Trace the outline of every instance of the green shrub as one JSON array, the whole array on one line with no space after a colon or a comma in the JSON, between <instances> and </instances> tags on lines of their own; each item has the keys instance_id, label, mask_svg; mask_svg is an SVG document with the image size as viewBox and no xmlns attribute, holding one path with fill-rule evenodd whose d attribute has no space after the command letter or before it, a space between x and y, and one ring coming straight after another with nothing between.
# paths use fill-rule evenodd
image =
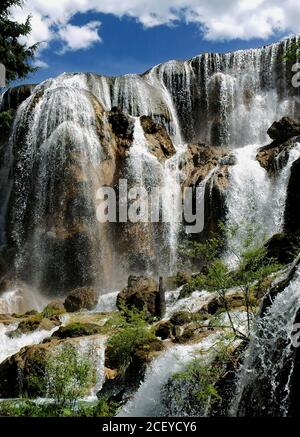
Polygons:
<instances>
[{"instance_id":1,"label":"green shrub","mask_svg":"<svg viewBox=\"0 0 300 437\"><path fill-rule=\"evenodd\" d=\"M126 310L124 309L115 321L119 327L118 331L111 336L108 341L108 347L107 352L109 361L112 366L119 369L121 373L125 373L131 362L135 351L140 347L147 348L151 342L157 340L153 329L148 324L145 319L145 313L137 311L136 309Z\"/></svg>"}]
</instances>

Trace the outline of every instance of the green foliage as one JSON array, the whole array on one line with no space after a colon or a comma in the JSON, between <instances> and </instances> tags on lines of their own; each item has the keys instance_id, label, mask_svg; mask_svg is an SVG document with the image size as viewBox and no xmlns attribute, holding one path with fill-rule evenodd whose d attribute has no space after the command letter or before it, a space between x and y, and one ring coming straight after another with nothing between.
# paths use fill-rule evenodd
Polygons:
<instances>
[{"instance_id":1,"label":"green foliage","mask_svg":"<svg viewBox=\"0 0 300 437\"><path fill-rule=\"evenodd\" d=\"M205 267L200 274L190 280L181 293L181 298L185 294L196 289L205 289L205 290L218 293L221 301L227 313L232 330L240 337L245 337L234 325L230 312L226 296L227 291L235 287L239 288L243 292L245 305L247 313L247 318L248 332L250 332L250 326L254 311L253 304L255 300L251 294L251 286L256 283L261 284L265 282L267 277L276 272L282 267L276 260L268 257L265 245L258 247L255 243L257 233L261 234L257 226L249 225L245 226L244 239L240 244L239 251L232 243L238 228L236 227L229 227L225 228L224 224L219 224L220 229L219 236L202 243L192 242L188 242L186 246L187 250L180 252L185 256L189 258L195 259L199 258ZM236 267L231 268L221 256L222 252L221 248L225 246L226 240L226 251L229 256L236 260Z\"/></svg>"},{"instance_id":2,"label":"green foliage","mask_svg":"<svg viewBox=\"0 0 300 437\"><path fill-rule=\"evenodd\" d=\"M64 344L51 356L47 358L41 367L40 375L32 375L29 379L29 384L31 388L48 398L53 399L55 406L59 409L70 409L73 413L77 408L78 400L88 394L89 391L96 381L96 373L92 362L89 357L92 356L92 351L87 355L79 355L74 347L69 344Z\"/></svg>"},{"instance_id":3,"label":"green foliage","mask_svg":"<svg viewBox=\"0 0 300 437\"><path fill-rule=\"evenodd\" d=\"M106 398L102 398L94 404L90 404L82 402L79 403L75 411L67 407L60 407L54 404L50 403L39 404L31 400L26 399L14 400L7 400L0 402L0 417L112 417L116 415L119 405L113 402L108 401Z\"/></svg>"},{"instance_id":4,"label":"green foliage","mask_svg":"<svg viewBox=\"0 0 300 437\"><path fill-rule=\"evenodd\" d=\"M62 338L73 338L98 334L102 333L102 331L101 327L96 324L92 323L83 323L75 322L77 323L72 323L65 326L60 327L60 329L54 333L54 337Z\"/></svg>"},{"instance_id":5,"label":"green foliage","mask_svg":"<svg viewBox=\"0 0 300 437\"><path fill-rule=\"evenodd\" d=\"M139 312L134 308L129 310L124 308L122 312L117 315L111 323L118 327L118 330L108 340L108 351L109 361L114 365L112 366L119 369L121 373L125 373L131 362L134 352L140 347L147 348L147 345L156 339L153 329L150 328L146 320L145 321L146 316L145 312Z\"/></svg>"},{"instance_id":6,"label":"green foliage","mask_svg":"<svg viewBox=\"0 0 300 437\"><path fill-rule=\"evenodd\" d=\"M235 358L229 345L220 343L218 346L218 351L216 357L212 363L206 364L204 363L202 358L196 358L190 363L186 367L182 372L177 373L171 378L182 381L185 385L188 392L189 401L191 404L196 403L199 407L199 411L203 410L206 411L210 409L223 400L219 392L218 385L218 381L226 375L228 363L233 362Z\"/></svg>"},{"instance_id":7,"label":"green foliage","mask_svg":"<svg viewBox=\"0 0 300 437\"><path fill-rule=\"evenodd\" d=\"M284 62L285 61L289 61L294 62L300 59L300 39L298 38L296 42L291 45L285 53L283 57Z\"/></svg>"},{"instance_id":8,"label":"green foliage","mask_svg":"<svg viewBox=\"0 0 300 437\"><path fill-rule=\"evenodd\" d=\"M61 315L65 313L66 311L62 309L56 309L49 306L47 306L42 312L43 317L46 318L52 318L50 317Z\"/></svg>"},{"instance_id":9,"label":"green foliage","mask_svg":"<svg viewBox=\"0 0 300 437\"><path fill-rule=\"evenodd\" d=\"M5 134L9 133L10 130L14 119L14 111L12 110L6 110L8 111L4 111L0 112L0 131Z\"/></svg>"},{"instance_id":10,"label":"green foliage","mask_svg":"<svg viewBox=\"0 0 300 437\"><path fill-rule=\"evenodd\" d=\"M22 0L1 0L0 11L0 62L4 64L6 68L6 73L7 81L10 82L19 78L25 78L28 74L37 70L30 63L33 59L38 46L37 44L30 47L27 47L19 41L20 37L29 35L31 31L30 16L26 19L25 23L21 24L15 21L13 21L9 13L9 8L13 6L22 6L23 2Z\"/></svg>"}]
</instances>

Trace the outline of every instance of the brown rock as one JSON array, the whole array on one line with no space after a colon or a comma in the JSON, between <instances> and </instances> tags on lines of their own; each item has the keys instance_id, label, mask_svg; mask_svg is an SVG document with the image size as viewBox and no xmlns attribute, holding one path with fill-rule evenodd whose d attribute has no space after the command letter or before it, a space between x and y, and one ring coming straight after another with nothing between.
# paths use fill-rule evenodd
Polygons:
<instances>
[{"instance_id":1,"label":"brown rock","mask_svg":"<svg viewBox=\"0 0 300 437\"><path fill-rule=\"evenodd\" d=\"M97 304L98 300L98 293L92 288L84 287L75 290L69 294L64 303L64 306L67 312L75 312L86 309L86 310L90 310L94 309Z\"/></svg>"},{"instance_id":2,"label":"brown rock","mask_svg":"<svg viewBox=\"0 0 300 437\"><path fill-rule=\"evenodd\" d=\"M129 308L135 308L141 311L145 310L149 315L154 316L158 316L157 305L158 283L152 278L148 278L141 276L130 276L128 279L128 286L123 290L119 294L117 298L117 304L118 308L125 306Z\"/></svg>"},{"instance_id":3,"label":"brown rock","mask_svg":"<svg viewBox=\"0 0 300 437\"><path fill-rule=\"evenodd\" d=\"M274 122L267 132L270 137L271 138L280 142L284 142L289 139L295 136L300 135L300 122L293 119L289 117L283 117L281 120Z\"/></svg>"},{"instance_id":4,"label":"brown rock","mask_svg":"<svg viewBox=\"0 0 300 437\"><path fill-rule=\"evenodd\" d=\"M163 161L173 156L176 152L173 144L166 130L162 127L158 125L153 121L151 117L147 116L142 116L140 120L141 120L141 124L145 133L145 137L148 142L148 146L151 153L158 158L159 161Z\"/></svg>"}]
</instances>

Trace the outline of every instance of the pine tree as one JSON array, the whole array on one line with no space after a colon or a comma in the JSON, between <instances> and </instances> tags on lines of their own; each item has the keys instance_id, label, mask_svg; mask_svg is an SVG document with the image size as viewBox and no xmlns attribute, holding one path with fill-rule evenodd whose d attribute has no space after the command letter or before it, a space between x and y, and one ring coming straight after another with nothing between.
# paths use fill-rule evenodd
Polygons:
<instances>
[{"instance_id":1,"label":"pine tree","mask_svg":"<svg viewBox=\"0 0 300 437\"><path fill-rule=\"evenodd\" d=\"M27 36L31 31L30 16L28 16L25 23L21 24L13 20L9 11L10 7L15 6L22 7L23 0L1 0L0 5L0 62L6 67L6 79L8 83L14 80L25 78L30 73L35 72L38 68L33 67L30 61L34 58L35 53L38 47L38 44L28 47L20 42L19 39L22 36Z\"/></svg>"}]
</instances>

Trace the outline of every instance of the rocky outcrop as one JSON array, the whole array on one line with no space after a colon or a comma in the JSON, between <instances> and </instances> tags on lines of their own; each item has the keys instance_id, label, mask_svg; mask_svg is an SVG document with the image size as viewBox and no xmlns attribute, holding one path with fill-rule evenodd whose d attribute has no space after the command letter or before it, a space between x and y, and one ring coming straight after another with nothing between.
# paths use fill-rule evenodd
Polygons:
<instances>
[{"instance_id":1,"label":"rocky outcrop","mask_svg":"<svg viewBox=\"0 0 300 437\"><path fill-rule=\"evenodd\" d=\"M293 119L289 117L284 117L280 120L274 122L267 132L271 139L275 140L282 143L291 138L300 135L300 122Z\"/></svg>"},{"instance_id":2,"label":"rocky outcrop","mask_svg":"<svg viewBox=\"0 0 300 437\"><path fill-rule=\"evenodd\" d=\"M65 326L60 327L58 331L55 331L51 338L55 338L64 339L69 338L76 338L84 336L90 336L92 335L101 334L102 330L100 326L94 323L72 323Z\"/></svg>"},{"instance_id":3,"label":"rocky outcrop","mask_svg":"<svg viewBox=\"0 0 300 437\"><path fill-rule=\"evenodd\" d=\"M17 109L19 105L31 95L36 85L32 84L25 84L27 85L22 85L11 88L10 88L4 93L3 98L0 109L0 111L15 110Z\"/></svg>"},{"instance_id":4,"label":"rocky outcrop","mask_svg":"<svg viewBox=\"0 0 300 437\"><path fill-rule=\"evenodd\" d=\"M226 213L226 190L229 184L229 167L237 162L234 157L227 148L213 147L201 143L188 145L187 151L184 157L182 170L186 177L182 187L196 187L205 183L204 204L205 218L203 231L199 234L192 235L193 239L202 240L213 237L219 231L218 226L219 222L225 219Z\"/></svg>"},{"instance_id":5,"label":"rocky outcrop","mask_svg":"<svg viewBox=\"0 0 300 437\"><path fill-rule=\"evenodd\" d=\"M159 286L157 282L152 278L148 278L141 276L130 276L128 279L128 286L120 292L117 298L117 306L120 310L123 307L131 308L135 308L140 311L145 311L149 316L154 317L159 317L160 313L160 310L158 302L158 292Z\"/></svg>"},{"instance_id":6,"label":"rocky outcrop","mask_svg":"<svg viewBox=\"0 0 300 437\"><path fill-rule=\"evenodd\" d=\"M291 169L291 173L288 186L287 193L286 205L285 209L284 218L285 225L284 226L286 232L293 233L299 233L300 229L300 189L299 191L300 183L300 158L293 163Z\"/></svg>"},{"instance_id":7,"label":"rocky outcrop","mask_svg":"<svg viewBox=\"0 0 300 437\"><path fill-rule=\"evenodd\" d=\"M67 312L76 312L82 310L93 310L96 306L98 302L99 297L97 292L92 288L79 288L70 293L67 297L64 303L64 306Z\"/></svg>"},{"instance_id":8,"label":"rocky outcrop","mask_svg":"<svg viewBox=\"0 0 300 437\"><path fill-rule=\"evenodd\" d=\"M147 140L149 150L158 160L162 162L172 157L176 152L173 144L168 134L165 129L161 126L154 122L152 118L148 116L141 116L141 124L145 134L145 137Z\"/></svg>"},{"instance_id":9,"label":"rocky outcrop","mask_svg":"<svg viewBox=\"0 0 300 437\"><path fill-rule=\"evenodd\" d=\"M274 142L259 149L257 156L257 159L263 168L265 168L270 175L274 175L286 165L289 157L289 152L300 140L300 122L289 117L283 117L282 119L272 124L267 133Z\"/></svg>"},{"instance_id":10,"label":"rocky outcrop","mask_svg":"<svg viewBox=\"0 0 300 437\"><path fill-rule=\"evenodd\" d=\"M270 144L259 149L259 151L256 157L262 167L268 172L270 176L276 175L286 164L289 158L289 153L292 148L300 141L300 137L298 136L288 140L283 143L276 141Z\"/></svg>"},{"instance_id":11,"label":"rocky outcrop","mask_svg":"<svg viewBox=\"0 0 300 437\"><path fill-rule=\"evenodd\" d=\"M42 376L45 361L51 352L52 349L59 344L59 340L52 340L52 341L33 346L29 346L22 349L16 354L8 358L0 364L0 398L16 398L25 394L37 396L40 394L36 390L36 386L34 390L30 383L31 378Z\"/></svg>"}]
</instances>

